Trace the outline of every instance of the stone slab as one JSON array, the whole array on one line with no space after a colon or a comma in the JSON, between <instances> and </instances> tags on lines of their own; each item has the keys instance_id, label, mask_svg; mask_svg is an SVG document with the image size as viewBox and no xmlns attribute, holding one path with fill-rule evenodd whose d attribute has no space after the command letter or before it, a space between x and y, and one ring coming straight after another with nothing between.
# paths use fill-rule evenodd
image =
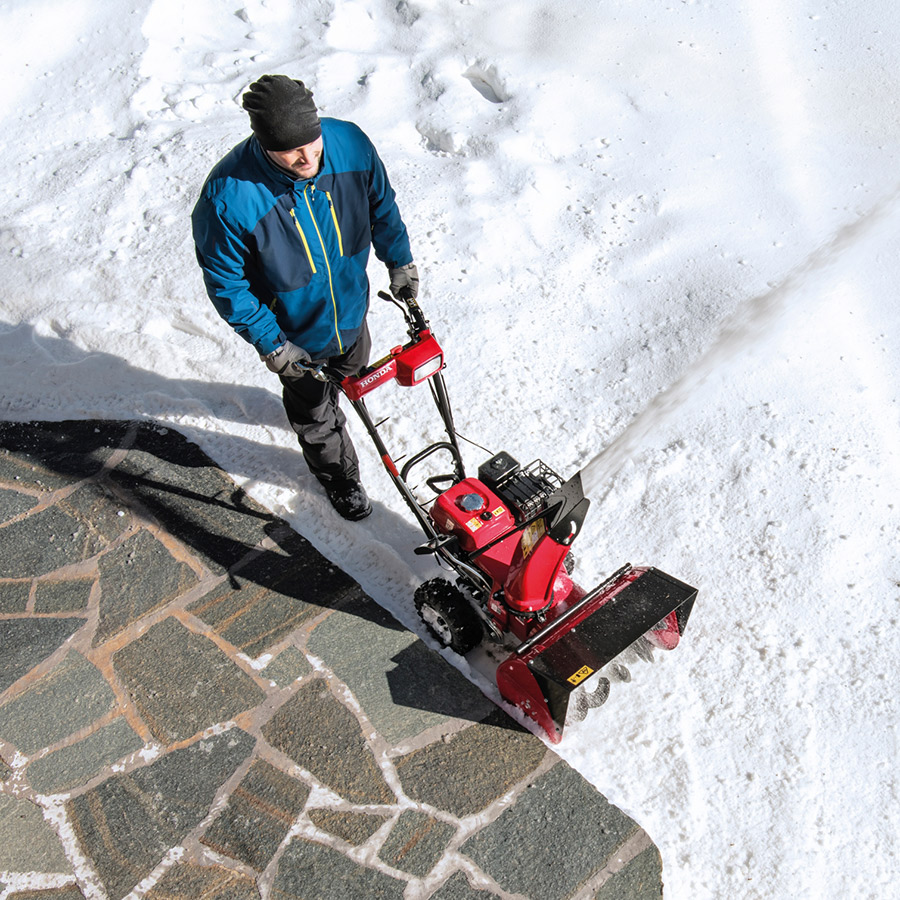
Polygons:
<instances>
[{"instance_id":1,"label":"stone slab","mask_svg":"<svg viewBox=\"0 0 900 900\"><path fill-rule=\"evenodd\" d=\"M476 889L471 886L462 872L457 872L435 892L431 896L430 900L490 900L490 898L500 896L487 889ZM620 900L627 900L623 896Z\"/></svg>"},{"instance_id":2,"label":"stone slab","mask_svg":"<svg viewBox=\"0 0 900 900\"><path fill-rule=\"evenodd\" d=\"M40 794L54 794L70 790L89 781L110 765L142 748L144 743L121 716L82 740L30 763L27 770L27 777L33 789Z\"/></svg>"},{"instance_id":3,"label":"stone slab","mask_svg":"<svg viewBox=\"0 0 900 900\"><path fill-rule=\"evenodd\" d=\"M521 794L514 805L505 810L489 827L477 833L462 845L461 852L466 855L508 892L549 900L566 900L594 874L604 868L610 856L638 828L633 821L612 805L575 771L563 763L559 763Z\"/></svg>"},{"instance_id":4,"label":"stone slab","mask_svg":"<svg viewBox=\"0 0 900 900\"><path fill-rule=\"evenodd\" d=\"M392 867L418 877L425 877L442 857L450 840L457 831L454 827L423 812L415 810L407 810L402 813L380 851L379 856L383 861Z\"/></svg>"},{"instance_id":5,"label":"stone slab","mask_svg":"<svg viewBox=\"0 0 900 900\"><path fill-rule=\"evenodd\" d=\"M2 530L3 540L0 544L0 578L16 578L35 577L51 573L64 566L85 561L100 552L127 527L127 518L118 515L122 505L102 486L94 483L87 483L77 489L64 500L8 525Z\"/></svg>"},{"instance_id":6,"label":"stone slab","mask_svg":"<svg viewBox=\"0 0 900 900\"><path fill-rule=\"evenodd\" d=\"M307 814L311 822L318 828L354 846L358 846L366 842L386 821L386 815L346 812L322 808L308 810Z\"/></svg>"},{"instance_id":7,"label":"stone slab","mask_svg":"<svg viewBox=\"0 0 900 900\"><path fill-rule=\"evenodd\" d=\"M294 838L281 857L270 895L271 900L348 900L354 898L369 900L402 900L406 884L376 870L361 866L335 850L300 838Z\"/></svg>"},{"instance_id":8,"label":"stone slab","mask_svg":"<svg viewBox=\"0 0 900 900\"><path fill-rule=\"evenodd\" d=\"M593 900L648 900L659 900L663 897L662 864L660 853L655 846L651 846L628 862L626 866L604 883L594 896Z\"/></svg>"},{"instance_id":9,"label":"stone slab","mask_svg":"<svg viewBox=\"0 0 900 900\"><path fill-rule=\"evenodd\" d=\"M70 874L72 869L57 835L45 820L40 807L26 799L0 793L0 871L51 874Z\"/></svg>"},{"instance_id":10,"label":"stone slab","mask_svg":"<svg viewBox=\"0 0 900 900\"><path fill-rule=\"evenodd\" d=\"M36 583L34 609L35 613L47 613L80 612L87 608L95 579L91 577L78 578L41 580Z\"/></svg>"},{"instance_id":11,"label":"stone slab","mask_svg":"<svg viewBox=\"0 0 900 900\"><path fill-rule=\"evenodd\" d=\"M115 448L120 447L127 434L130 423L117 421L78 420L59 422L0 422L0 478L27 487L50 491L63 488L99 473Z\"/></svg>"},{"instance_id":12,"label":"stone slab","mask_svg":"<svg viewBox=\"0 0 900 900\"><path fill-rule=\"evenodd\" d=\"M261 688L209 639L193 633L172 616L151 627L145 634L113 655L113 667L126 686L135 705L154 736L165 745L186 739L214 724L231 720L234 716L261 703L265 696Z\"/></svg>"},{"instance_id":13,"label":"stone slab","mask_svg":"<svg viewBox=\"0 0 900 900\"><path fill-rule=\"evenodd\" d=\"M359 722L351 712L334 698L323 679L314 679L300 687L297 693L281 707L263 728L263 735L270 745L282 752L336 793L354 804L385 804L395 802L395 798L385 782L372 754L361 733Z\"/></svg>"},{"instance_id":14,"label":"stone slab","mask_svg":"<svg viewBox=\"0 0 900 900\"><path fill-rule=\"evenodd\" d=\"M119 900L150 873L168 851L179 844L208 814L217 791L254 749L254 738L239 729L232 729L169 753L146 767L112 777L86 793L68 801L65 807L68 818L82 850L90 860L110 900Z\"/></svg>"},{"instance_id":15,"label":"stone slab","mask_svg":"<svg viewBox=\"0 0 900 900\"><path fill-rule=\"evenodd\" d=\"M80 889L77 885L69 885L65 887L19 891L10 894L8 900L84 900L84 896Z\"/></svg>"},{"instance_id":16,"label":"stone slab","mask_svg":"<svg viewBox=\"0 0 900 900\"><path fill-rule=\"evenodd\" d=\"M351 690L375 728L391 743L395 745L428 729L443 724L450 718L462 718L478 721L495 708L485 696L439 655L432 651L384 610L370 601L355 600L317 625L308 642L308 651L321 659Z\"/></svg>"},{"instance_id":17,"label":"stone slab","mask_svg":"<svg viewBox=\"0 0 900 900\"><path fill-rule=\"evenodd\" d=\"M238 568L229 579L187 608L238 649L252 658L257 657L315 616L363 593L358 584L315 550L309 542L294 533L284 533L277 548L263 551Z\"/></svg>"},{"instance_id":18,"label":"stone slab","mask_svg":"<svg viewBox=\"0 0 900 900\"><path fill-rule=\"evenodd\" d=\"M279 687L284 687L304 676L311 673L312 667L303 653L295 647L287 647L262 669L261 675Z\"/></svg>"},{"instance_id":19,"label":"stone slab","mask_svg":"<svg viewBox=\"0 0 900 900\"><path fill-rule=\"evenodd\" d=\"M310 791L306 786L264 761L256 760L238 786L231 794L225 808L207 829L200 841L219 853L238 860L260 872L267 866L305 804Z\"/></svg>"},{"instance_id":20,"label":"stone slab","mask_svg":"<svg viewBox=\"0 0 900 900\"><path fill-rule=\"evenodd\" d=\"M220 866L202 866L186 863L174 865L145 896L149 900L259 900L260 896L255 880L248 876Z\"/></svg>"},{"instance_id":21,"label":"stone slab","mask_svg":"<svg viewBox=\"0 0 900 900\"><path fill-rule=\"evenodd\" d=\"M0 523L5 523L36 506L38 501L32 497L12 490L0 489Z\"/></svg>"},{"instance_id":22,"label":"stone slab","mask_svg":"<svg viewBox=\"0 0 900 900\"><path fill-rule=\"evenodd\" d=\"M498 709L494 709L481 722L396 760L395 765L405 792L413 800L443 809L461 818L479 812L498 799L517 783L528 777L542 762L547 752L544 744ZM453 772L453 779L447 779L446 772Z\"/></svg>"},{"instance_id":23,"label":"stone slab","mask_svg":"<svg viewBox=\"0 0 900 900\"><path fill-rule=\"evenodd\" d=\"M92 643L96 646L115 635L148 613L163 606L196 585L197 577L187 565L174 559L164 545L143 528L123 543L100 558L99 565L100 597L98 626Z\"/></svg>"},{"instance_id":24,"label":"stone slab","mask_svg":"<svg viewBox=\"0 0 900 900\"><path fill-rule=\"evenodd\" d=\"M244 493L197 446L175 431L144 422L137 430L133 445L122 462L110 472L110 478L126 490L177 538L191 548L212 571L221 574L232 567L263 540L271 530L285 526L283 522Z\"/></svg>"},{"instance_id":25,"label":"stone slab","mask_svg":"<svg viewBox=\"0 0 900 900\"><path fill-rule=\"evenodd\" d=\"M54 618L33 617L4 620L0 620L0 692L5 690L21 677L48 657L56 650L87 621L80 617Z\"/></svg>"},{"instance_id":26,"label":"stone slab","mask_svg":"<svg viewBox=\"0 0 900 900\"><path fill-rule=\"evenodd\" d=\"M0 583L0 614L19 613L24 613L27 608L31 585L31 581L6 581ZM0 532L0 539L2 539L2 532Z\"/></svg>"},{"instance_id":27,"label":"stone slab","mask_svg":"<svg viewBox=\"0 0 900 900\"><path fill-rule=\"evenodd\" d=\"M54 669L37 681L22 694L0 706L0 735L27 755L51 745L88 726L111 710L116 701L115 694L98 669L80 654L72 650Z\"/></svg>"}]
</instances>

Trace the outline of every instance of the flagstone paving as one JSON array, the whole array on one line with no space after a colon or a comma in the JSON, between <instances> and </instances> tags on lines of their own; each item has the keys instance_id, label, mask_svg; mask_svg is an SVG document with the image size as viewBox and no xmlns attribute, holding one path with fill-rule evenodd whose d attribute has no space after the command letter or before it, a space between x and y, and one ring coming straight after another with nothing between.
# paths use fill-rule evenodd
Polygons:
<instances>
[{"instance_id":1,"label":"flagstone paving","mask_svg":"<svg viewBox=\"0 0 900 900\"><path fill-rule=\"evenodd\" d=\"M368 900L375 897L402 900L648 900L662 896L661 859L648 835L529 732L522 729L435 652L370 599L360 586L276 516L252 500L195 445L173 430L136 422L0 423L0 900L197 900Z\"/></svg>"}]
</instances>

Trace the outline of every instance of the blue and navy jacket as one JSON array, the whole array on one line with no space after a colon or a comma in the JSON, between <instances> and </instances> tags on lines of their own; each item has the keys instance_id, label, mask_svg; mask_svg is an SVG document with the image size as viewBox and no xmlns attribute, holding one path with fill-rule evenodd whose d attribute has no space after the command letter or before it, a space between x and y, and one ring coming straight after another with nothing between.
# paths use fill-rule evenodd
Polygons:
<instances>
[{"instance_id":1,"label":"blue and navy jacket","mask_svg":"<svg viewBox=\"0 0 900 900\"><path fill-rule=\"evenodd\" d=\"M370 244L388 269L412 262L409 239L384 167L368 137L354 123L322 118L323 162L317 177L297 181L273 163L253 136L234 147L210 172L192 214L193 237L208 294L222 318L263 355L279 347L286 338L306 350L316 360L346 352L360 334L368 308L369 285L366 273Z\"/></svg>"}]
</instances>

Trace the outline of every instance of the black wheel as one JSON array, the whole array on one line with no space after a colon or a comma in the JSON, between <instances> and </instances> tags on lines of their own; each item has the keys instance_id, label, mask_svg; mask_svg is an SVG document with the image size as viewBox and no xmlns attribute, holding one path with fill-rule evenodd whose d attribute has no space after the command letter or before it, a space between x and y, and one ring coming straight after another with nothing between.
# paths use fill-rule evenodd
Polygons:
<instances>
[{"instance_id":1,"label":"black wheel","mask_svg":"<svg viewBox=\"0 0 900 900\"><path fill-rule=\"evenodd\" d=\"M415 594L415 607L420 617L428 629L441 644L461 655L466 654L482 640L483 630L479 617L459 590L444 579L433 579L419 586Z\"/></svg>"},{"instance_id":2,"label":"black wheel","mask_svg":"<svg viewBox=\"0 0 900 900\"><path fill-rule=\"evenodd\" d=\"M575 566L575 559L571 551L564 557L564 567L567 575L571 576L574 570Z\"/></svg>"}]
</instances>

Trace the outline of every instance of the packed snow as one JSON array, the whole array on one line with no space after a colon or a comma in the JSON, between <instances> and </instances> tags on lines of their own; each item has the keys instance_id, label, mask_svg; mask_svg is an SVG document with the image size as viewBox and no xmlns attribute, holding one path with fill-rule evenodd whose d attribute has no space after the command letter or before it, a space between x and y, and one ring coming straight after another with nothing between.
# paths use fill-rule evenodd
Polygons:
<instances>
[{"instance_id":1,"label":"packed snow","mask_svg":"<svg viewBox=\"0 0 900 900\"><path fill-rule=\"evenodd\" d=\"M192 438L258 500L285 518L409 627L419 630L411 594L434 564L410 553L420 535L357 422L351 421L375 513L359 525L339 520L304 467L281 409L276 380L208 303L194 257L188 217L206 172L249 129L240 94L261 73L285 73L308 82L323 114L356 121L372 137L391 175L422 279L421 304L444 348L457 423L470 469L501 448L525 463L539 457L565 476L582 469L594 504L577 547L579 583L589 586L627 561L655 565L701 589L682 646L629 666L631 682L613 684L610 700L565 734L560 755L649 831L662 853L667 899L882 898L895 895L898 868L897 661L900 656L900 451L897 394L900 348L898 171L900 20L894 0L643 0L499 2L495 0L129 0L111 5L78 0L10 0L2 5L2 252L0 416L8 420L144 417ZM440 436L421 395L390 388L371 398L397 456ZM374 299L370 319L377 352L405 337L397 310ZM474 657L456 664L491 691ZM373 289L387 287L386 271L372 258Z\"/></svg>"}]
</instances>

